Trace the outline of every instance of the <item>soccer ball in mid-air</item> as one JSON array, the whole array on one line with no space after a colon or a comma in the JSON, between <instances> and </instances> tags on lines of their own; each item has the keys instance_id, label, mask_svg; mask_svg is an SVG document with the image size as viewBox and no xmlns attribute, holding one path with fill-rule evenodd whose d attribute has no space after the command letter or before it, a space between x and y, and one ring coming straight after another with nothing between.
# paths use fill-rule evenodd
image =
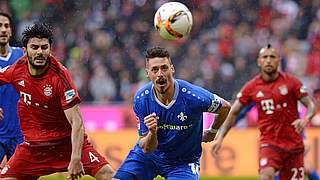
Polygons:
<instances>
[{"instance_id":1,"label":"soccer ball in mid-air","mask_svg":"<svg viewBox=\"0 0 320 180\"><path fill-rule=\"evenodd\" d=\"M156 29L163 38L168 39L178 39L182 38L187 35L190 31L193 23L192 15L190 11L184 4L177 2L169 2L164 4L163 4L157 11L154 17L154 25Z\"/></svg>"}]
</instances>

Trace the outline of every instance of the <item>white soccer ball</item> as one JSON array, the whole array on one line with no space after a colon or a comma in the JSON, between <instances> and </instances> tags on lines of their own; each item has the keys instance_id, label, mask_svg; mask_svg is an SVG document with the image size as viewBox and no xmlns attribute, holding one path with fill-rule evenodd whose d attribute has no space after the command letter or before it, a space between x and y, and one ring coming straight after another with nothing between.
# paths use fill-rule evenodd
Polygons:
<instances>
[{"instance_id":1,"label":"white soccer ball","mask_svg":"<svg viewBox=\"0 0 320 180\"><path fill-rule=\"evenodd\" d=\"M156 29L163 38L168 39L179 39L184 37L190 32L193 22L192 15L190 11L184 4L177 2L169 2L162 5L161 6L157 11L154 17L154 25Z\"/></svg>"}]
</instances>

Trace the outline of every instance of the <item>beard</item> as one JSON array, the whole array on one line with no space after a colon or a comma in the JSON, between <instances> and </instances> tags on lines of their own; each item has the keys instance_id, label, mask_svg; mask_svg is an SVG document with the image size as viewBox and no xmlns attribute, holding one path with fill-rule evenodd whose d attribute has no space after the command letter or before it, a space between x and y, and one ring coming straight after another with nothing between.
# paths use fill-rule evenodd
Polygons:
<instances>
[{"instance_id":1,"label":"beard","mask_svg":"<svg viewBox=\"0 0 320 180\"><path fill-rule=\"evenodd\" d=\"M270 76L276 73L277 71L276 67L275 69L273 69L269 71L264 70L264 72Z\"/></svg>"},{"instance_id":2,"label":"beard","mask_svg":"<svg viewBox=\"0 0 320 180\"><path fill-rule=\"evenodd\" d=\"M159 89L160 94L165 94L167 90L165 87Z\"/></svg>"},{"instance_id":3,"label":"beard","mask_svg":"<svg viewBox=\"0 0 320 180\"><path fill-rule=\"evenodd\" d=\"M30 63L31 67L38 70L42 69L46 67L50 61L50 57L51 56L47 57L45 64L41 65L38 65L34 64L34 61L28 54L27 52L28 62Z\"/></svg>"}]
</instances>

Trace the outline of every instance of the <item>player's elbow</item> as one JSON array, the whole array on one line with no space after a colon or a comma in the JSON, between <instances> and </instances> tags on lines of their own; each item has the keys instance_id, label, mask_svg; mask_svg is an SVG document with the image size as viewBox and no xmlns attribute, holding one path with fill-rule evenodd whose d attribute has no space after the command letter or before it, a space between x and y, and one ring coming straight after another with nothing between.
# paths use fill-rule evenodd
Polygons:
<instances>
[{"instance_id":1,"label":"player's elbow","mask_svg":"<svg viewBox=\"0 0 320 180\"><path fill-rule=\"evenodd\" d=\"M225 101L224 101L222 105L220 113L224 115L228 115L231 109L231 106L229 102Z\"/></svg>"}]
</instances>

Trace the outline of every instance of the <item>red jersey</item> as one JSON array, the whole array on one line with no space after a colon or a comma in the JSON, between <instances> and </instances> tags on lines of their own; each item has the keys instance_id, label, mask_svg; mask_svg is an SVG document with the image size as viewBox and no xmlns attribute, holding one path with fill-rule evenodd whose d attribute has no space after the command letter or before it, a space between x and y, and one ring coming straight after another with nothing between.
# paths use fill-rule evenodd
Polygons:
<instances>
[{"instance_id":1,"label":"red jersey","mask_svg":"<svg viewBox=\"0 0 320 180\"><path fill-rule=\"evenodd\" d=\"M0 69L0 85L7 84L12 84L20 97L18 104L18 114L22 133L25 137L25 141L44 141L59 140L71 135L72 128L63 111L72 107L81 101L78 95L77 90L66 68L62 65L51 55L49 67L46 72L41 75L37 75L35 76L30 74L28 68L28 61L26 57L22 57L12 65L2 69Z\"/></svg>"},{"instance_id":2,"label":"red jersey","mask_svg":"<svg viewBox=\"0 0 320 180\"><path fill-rule=\"evenodd\" d=\"M260 131L260 144L270 144L286 150L290 150L302 148L304 147L301 133L297 133L291 123L299 118L297 104L299 99L308 95L306 89L298 79L286 73L280 72L279 77L274 81L270 82L266 82L262 79L262 75L258 75L244 86L238 96L239 100L243 105L248 106L253 100L258 110L258 119L257 124Z\"/></svg>"}]
</instances>

